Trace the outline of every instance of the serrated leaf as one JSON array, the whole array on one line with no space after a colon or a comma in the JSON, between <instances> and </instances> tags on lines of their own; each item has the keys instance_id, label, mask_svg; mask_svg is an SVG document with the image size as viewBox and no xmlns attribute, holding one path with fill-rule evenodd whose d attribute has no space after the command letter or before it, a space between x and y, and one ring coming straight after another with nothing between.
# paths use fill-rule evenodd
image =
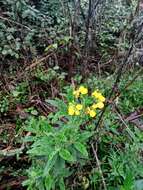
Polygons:
<instances>
[{"instance_id":1,"label":"serrated leaf","mask_svg":"<svg viewBox=\"0 0 143 190\"><path fill-rule=\"evenodd\" d=\"M73 162L74 160L73 156L71 154L67 149L61 149L59 153L59 154L61 157L62 158L67 161Z\"/></svg>"},{"instance_id":2,"label":"serrated leaf","mask_svg":"<svg viewBox=\"0 0 143 190\"><path fill-rule=\"evenodd\" d=\"M88 153L86 148L85 145L81 144L80 142L76 142L74 145L77 150L82 154L87 157L88 157Z\"/></svg>"}]
</instances>

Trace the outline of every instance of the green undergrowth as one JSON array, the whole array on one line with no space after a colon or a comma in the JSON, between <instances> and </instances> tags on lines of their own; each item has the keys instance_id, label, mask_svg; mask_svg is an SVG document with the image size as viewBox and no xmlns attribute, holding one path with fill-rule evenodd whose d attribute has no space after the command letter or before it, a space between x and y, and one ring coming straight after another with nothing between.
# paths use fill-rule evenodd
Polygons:
<instances>
[{"instance_id":1,"label":"green undergrowth","mask_svg":"<svg viewBox=\"0 0 143 190\"><path fill-rule=\"evenodd\" d=\"M135 125L125 120L125 118L133 112L142 108L143 102L142 95L143 85L142 76L140 76L126 89L124 89L127 83L132 79L131 75L125 74L119 86L119 91L121 91L121 95L115 101L110 103L99 126L96 131L95 129L100 113L99 111L95 119L87 119L86 116L82 117L78 116L68 116L67 111L67 103L72 100L71 87L67 86L63 86L60 93L63 98L59 98L52 100L46 99L48 103L56 108L47 118L39 116L32 116L25 122L25 130L31 132L31 136L23 140L30 143L29 144L27 153L32 161L32 165L27 172L28 178L23 184L28 187L28 190L54 189L58 189L62 190L67 189L105 189L105 187L110 190L114 189L121 190L141 190L143 186L142 152L143 134L141 130ZM114 80L114 76L104 78L100 78L93 75L85 81L84 86L88 87L90 92L95 89L99 89L105 97L108 97ZM82 77L76 77L77 83L81 84ZM92 146L96 149L93 151ZM100 163L100 168L97 163ZM91 101L85 100L89 103ZM96 151L96 157L94 151Z\"/></svg>"},{"instance_id":2,"label":"green undergrowth","mask_svg":"<svg viewBox=\"0 0 143 190\"><path fill-rule=\"evenodd\" d=\"M42 88L41 92L37 91L35 92L42 94L42 100L51 110L47 116L42 116L42 112L39 111L38 106L31 105L30 107L21 108L20 115L15 115L14 120L16 123L16 131L14 132L14 145L15 147L24 141L27 150L26 155L31 164L30 168L26 170L29 166L22 168L23 172L27 174L27 180L22 183L29 190L53 190L58 189L63 190L78 189L101 190L106 188L109 190L143 190L143 163L142 152L143 134L139 126L126 120L132 113L141 114L140 110L142 110L143 100L142 96L143 92L143 79L141 75L125 89L126 84L132 80L136 72L124 74L117 90L121 92L120 96L110 103L105 112L101 122L97 129L95 127L102 110L97 110L97 114L95 118L90 118L86 115L68 116L68 103L74 101L72 91L72 86L65 81L64 77L58 78L57 89L60 89L56 97L51 99L51 93L48 89L53 80L61 75L57 74L57 69L53 69L52 76L42 76L40 69L36 74L36 78L31 83L27 80L18 84L8 93L1 93L0 98L0 115L4 118L16 109L17 105L25 105L29 102L32 85L37 83L43 86L47 81L47 88ZM89 78L85 80L80 76L75 76L76 88L81 85L87 87L90 95L97 88L107 99L116 76L106 76L99 77L93 74ZM2 123L1 143L7 144L7 134L9 130L4 130ZM93 100L90 96L76 103L87 105L91 105ZM30 132L30 136L24 137L25 131ZM21 118L23 112L29 115L27 117ZM142 123L142 116L137 119L138 123ZM19 154L18 160L23 157ZM0 167L5 169L5 166ZM36 88L39 90L39 86ZM93 152L93 146L95 150Z\"/></svg>"}]
</instances>

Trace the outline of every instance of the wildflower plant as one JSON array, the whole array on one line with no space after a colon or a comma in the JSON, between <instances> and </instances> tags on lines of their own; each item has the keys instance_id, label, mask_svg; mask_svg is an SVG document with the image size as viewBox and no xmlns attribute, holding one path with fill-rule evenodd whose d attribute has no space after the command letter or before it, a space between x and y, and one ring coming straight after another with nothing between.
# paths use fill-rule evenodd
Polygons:
<instances>
[{"instance_id":1,"label":"wildflower plant","mask_svg":"<svg viewBox=\"0 0 143 190\"><path fill-rule=\"evenodd\" d=\"M81 86L77 89L73 89L69 88L66 94L63 94L63 100L59 99L51 100L46 101L52 105L57 109L54 113L50 113L47 118L43 117L37 118L31 118L27 124L26 130L31 132L31 136L25 139L27 141L32 142L31 148L28 152L33 162L32 169L31 167L28 171L29 178L24 182L24 185L28 185L28 190L38 189L37 190L45 189L50 190L58 189L62 190L66 189L66 178L74 172L76 172L75 167L70 166L77 166L77 162L81 166L85 164L89 158L88 143L90 138L92 138L94 131L87 127L91 125L93 121L96 117L98 111L104 107L105 98L99 91L95 91L91 93L85 86ZM86 127L82 127L86 125Z\"/></svg>"},{"instance_id":2,"label":"wildflower plant","mask_svg":"<svg viewBox=\"0 0 143 190\"><path fill-rule=\"evenodd\" d=\"M105 97L97 90L96 90L89 95L89 93L88 89L83 86L80 86L78 89L73 91L74 98L73 98L72 102L69 103L68 112L68 114L72 116L77 115L82 115L84 118L86 115L92 118L96 117L97 112L104 107Z\"/></svg>"}]
</instances>

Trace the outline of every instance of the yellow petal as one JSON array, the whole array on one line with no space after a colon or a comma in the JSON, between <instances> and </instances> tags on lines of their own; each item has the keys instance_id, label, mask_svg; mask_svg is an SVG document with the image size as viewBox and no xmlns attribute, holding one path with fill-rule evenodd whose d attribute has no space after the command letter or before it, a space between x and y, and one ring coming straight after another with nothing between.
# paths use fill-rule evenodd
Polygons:
<instances>
[{"instance_id":1,"label":"yellow petal","mask_svg":"<svg viewBox=\"0 0 143 190\"><path fill-rule=\"evenodd\" d=\"M82 110L83 106L82 104L77 104L76 107L77 110Z\"/></svg>"},{"instance_id":2,"label":"yellow petal","mask_svg":"<svg viewBox=\"0 0 143 190\"><path fill-rule=\"evenodd\" d=\"M101 95L98 97L99 101L104 102L105 102L105 97Z\"/></svg>"},{"instance_id":3,"label":"yellow petal","mask_svg":"<svg viewBox=\"0 0 143 190\"><path fill-rule=\"evenodd\" d=\"M74 92L73 90L73 95L77 98L78 98L80 94L79 90L75 90Z\"/></svg>"},{"instance_id":4,"label":"yellow petal","mask_svg":"<svg viewBox=\"0 0 143 190\"><path fill-rule=\"evenodd\" d=\"M75 111L74 108L75 107L71 105L70 107L69 105L68 112L69 115L74 115Z\"/></svg>"},{"instance_id":5,"label":"yellow petal","mask_svg":"<svg viewBox=\"0 0 143 190\"><path fill-rule=\"evenodd\" d=\"M79 90L81 94L83 94L84 95L88 93L88 89L83 86L80 86Z\"/></svg>"},{"instance_id":6,"label":"yellow petal","mask_svg":"<svg viewBox=\"0 0 143 190\"><path fill-rule=\"evenodd\" d=\"M102 109L104 107L104 103L102 102L98 102L97 104L97 108Z\"/></svg>"},{"instance_id":7,"label":"yellow petal","mask_svg":"<svg viewBox=\"0 0 143 190\"><path fill-rule=\"evenodd\" d=\"M98 98L99 94L97 91L94 91L92 94L93 97Z\"/></svg>"},{"instance_id":8,"label":"yellow petal","mask_svg":"<svg viewBox=\"0 0 143 190\"><path fill-rule=\"evenodd\" d=\"M73 110L69 110L68 113L69 115L73 116L74 115L74 111Z\"/></svg>"},{"instance_id":9,"label":"yellow petal","mask_svg":"<svg viewBox=\"0 0 143 190\"><path fill-rule=\"evenodd\" d=\"M89 113L90 117L92 117L92 118L96 116L96 112L93 110L92 109Z\"/></svg>"},{"instance_id":10,"label":"yellow petal","mask_svg":"<svg viewBox=\"0 0 143 190\"><path fill-rule=\"evenodd\" d=\"M91 107L94 109L98 108L97 104L93 104Z\"/></svg>"},{"instance_id":11,"label":"yellow petal","mask_svg":"<svg viewBox=\"0 0 143 190\"><path fill-rule=\"evenodd\" d=\"M78 110L76 110L75 112L75 116L76 114L77 116L80 115L80 111Z\"/></svg>"}]
</instances>

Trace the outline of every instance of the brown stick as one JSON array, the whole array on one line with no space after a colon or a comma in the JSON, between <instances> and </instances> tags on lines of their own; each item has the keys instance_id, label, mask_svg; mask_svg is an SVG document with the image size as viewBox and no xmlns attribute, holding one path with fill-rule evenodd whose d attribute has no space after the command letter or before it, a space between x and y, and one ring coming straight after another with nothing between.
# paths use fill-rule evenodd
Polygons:
<instances>
[{"instance_id":1,"label":"brown stick","mask_svg":"<svg viewBox=\"0 0 143 190\"><path fill-rule=\"evenodd\" d=\"M94 153L94 156L96 160L97 164L97 166L99 170L101 177L104 189L105 190L107 190L107 188L103 174L101 167L101 165L97 155L97 152L94 147L93 142L91 145L93 153Z\"/></svg>"}]
</instances>

